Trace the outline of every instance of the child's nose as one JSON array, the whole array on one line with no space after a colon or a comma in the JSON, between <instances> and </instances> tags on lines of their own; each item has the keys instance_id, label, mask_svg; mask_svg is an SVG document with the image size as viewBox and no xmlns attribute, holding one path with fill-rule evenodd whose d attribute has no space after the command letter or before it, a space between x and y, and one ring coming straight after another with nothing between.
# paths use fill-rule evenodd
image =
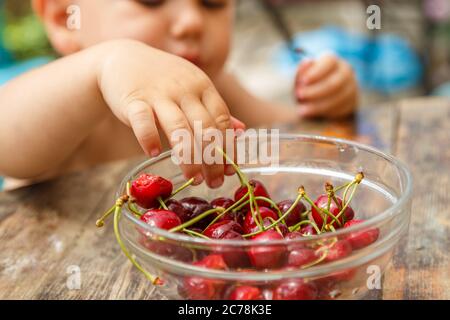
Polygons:
<instances>
[{"instance_id":1,"label":"child's nose","mask_svg":"<svg viewBox=\"0 0 450 320\"><path fill-rule=\"evenodd\" d=\"M181 10L181 7L178 14L174 15L173 19L172 28L172 33L174 37L179 38L196 38L200 36L203 30L204 25L203 16L200 8L190 5L192 6L184 6Z\"/></svg>"}]
</instances>

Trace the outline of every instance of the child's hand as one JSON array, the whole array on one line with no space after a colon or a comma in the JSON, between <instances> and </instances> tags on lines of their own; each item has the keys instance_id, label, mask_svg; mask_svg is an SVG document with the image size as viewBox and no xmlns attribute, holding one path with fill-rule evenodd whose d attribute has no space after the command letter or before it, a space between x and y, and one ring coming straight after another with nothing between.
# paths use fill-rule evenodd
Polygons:
<instances>
[{"instance_id":1,"label":"child's hand","mask_svg":"<svg viewBox=\"0 0 450 320\"><path fill-rule=\"evenodd\" d=\"M295 94L299 104L299 114L303 117L320 117L335 118L347 116L353 112L356 107L358 98L358 87L354 72L349 64L342 60L331 54L327 54L316 60L304 60L299 66L296 78L295 90Z\"/></svg>"},{"instance_id":2,"label":"child's hand","mask_svg":"<svg viewBox=\"0 0 450 320\"><path fill-rule=\"evenodd\" d=\"M138 42L126 40L120 40L111 44L98 71L98 78L99 86L105 100L117 118L132 128L137 139L145 152L152 157L158 155L162 149L160 135L158 127L162 129L172 148L180 141L172 139L172 135L175 131L183 129L190 133L193 142L193 135L194 121L201 121L203 129L210 128L219 129L224 133L225 129L236 127L243 128L243 124L230 116L229 110L207 75L194 65L178 57L152 48ZM205 179L210 187L218 187L223 183L224 168L227 174L233 174L229 167L217 164L208 165L194 164L194 145L191 145L191 165L180 165L187 178L195 177L197 183ZM207 143L196 140L205 147Z\"/></svg>"}]
</instances>

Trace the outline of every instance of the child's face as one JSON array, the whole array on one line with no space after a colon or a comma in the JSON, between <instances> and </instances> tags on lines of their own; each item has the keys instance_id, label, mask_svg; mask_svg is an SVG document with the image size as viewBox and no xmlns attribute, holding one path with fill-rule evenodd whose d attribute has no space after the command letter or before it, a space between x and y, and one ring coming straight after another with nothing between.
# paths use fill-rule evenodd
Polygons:
<instances>
[{"instance_id":1,"label":"child's face","mask_svg":"<svg viewBox=\"0 0 450 320\"><path fill-rule=\"evenodd\" d=\"M120 38L128 38L141 41L151 46L185 58L196 64L211 76L216 75L222 68L227 58L230 46L234 13L234 0L94 0L78 0L81 10L81 28L78 32L80 47L85 48L103 41Z\"/></svg>"}]
</instances>

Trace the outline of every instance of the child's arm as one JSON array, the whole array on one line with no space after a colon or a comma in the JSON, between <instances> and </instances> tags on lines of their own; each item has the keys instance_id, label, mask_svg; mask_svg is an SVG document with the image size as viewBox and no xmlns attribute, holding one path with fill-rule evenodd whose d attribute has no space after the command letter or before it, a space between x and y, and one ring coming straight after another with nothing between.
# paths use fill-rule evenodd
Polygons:
<instances>
[{"instance_id":1,"label":"child's arm","mask_svg":"<svg viewBox=\"0 0 450 320\"><path fill-rule=\"evenodd\" d=\"M169 140L175 130L184 129L192 135L191 126L193 121L202 121L203 126L224 130L232 127L233 121L227 107L206 75L196 67L182 59L131 40L119 40L99 45L57 61L16 79L0 88L0 173L17 178L35 178L44 176L73 156L77 149L89 136L96 126L112 113L121 121L132 128L137 140L148 155L157 155L161 150L159 126ZM199 181L204 177L210 186L217 187L223 182L224 165L198 165L181 166L187 178L194 177ZM115 148L115 141L111 141L111 148Z\"/></svg>"},{"instance_id":2,"label":"child's arm","mask_svg":"<svg viewBox=\"0 0 450 320\"><path fill-rule=\"evenodd\" d=\"M357 105L358 97L358 85L353 71L349 64L337 58L333 55L326 55L316 60L306 60L299 65L295 86L295 94L298 104L296 109L291 108L264 101L253 96L244 89L233 76L225 73L215 80L216 85L233 114L250 126L259 126L268 124L296 122L300 119L313 117L336 118L347 116L353 112Z\"/></svg>"},{"instance_id":3,"label":"child's arm","mask_svg":"<svg viewBox=\"0 0 450 320\"><path fill-rule=\"evenodd\" d=\"M266 125L281 124L296 123L299 118L292 107L280 105L266 101L254 96L245 89L233 75L223 72L219 77L215 79L215 84L217 88L229 107L233 115L244 122L248 127L260 127Z\"/></svg>"}]
</instances>

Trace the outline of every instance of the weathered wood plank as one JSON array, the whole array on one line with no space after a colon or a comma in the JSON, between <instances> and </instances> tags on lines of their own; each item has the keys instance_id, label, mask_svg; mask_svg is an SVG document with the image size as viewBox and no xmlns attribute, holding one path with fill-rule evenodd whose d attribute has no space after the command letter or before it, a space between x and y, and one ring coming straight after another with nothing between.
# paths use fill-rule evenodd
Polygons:
<instances>
[{"instance_id":1,"label":"weathered wood plank","mask_svg":"<svg viewBox=\"0 0 450 320\"><path fill-rule=\"evenodd\" d=\"M104 255L101 247L97 248L95 244L100 242L85 243L80 246L79 240L87 231L101 238L101 233L97 233L93 224L97 215L106 209L112 202L115 189L125 173L136 160L106 165L83 173L70 175L51 181L10 193L4 193L0 195L0 281L0 299L25 298L29 299L42 298L57 298L51 292L46 292L47 288L55 291L54 286L59 286L63 290L67 278L66 269L70 264L80 265L81 261L71 259L71 251L75 248L81 248L87 256L93 252ZM114 240L110 239L103 239L109 250L113 246ZM93 270L102 271L103 264ZM66 298L63 293L58 298ZM111 236L111 232L102 236ZM95 264L88 266L93 269ZM98 291L92 287L92 292Z\"/></svg>"},{"instance_id":2,"label":"weathered wood plank","mask_svg":"<svg viewBox=\"0 0 450 320\"><path fill-rule=\"evenodd\" d=\"M434 99L418 99L405 101L400 104L400 121L396 151L397 156L408 165L414 176L414 190L409 237L395 255L393 265L385 275L383 299L450 299L450 293L450 185L450 100Z\"/></svg>"}]
</instances>

